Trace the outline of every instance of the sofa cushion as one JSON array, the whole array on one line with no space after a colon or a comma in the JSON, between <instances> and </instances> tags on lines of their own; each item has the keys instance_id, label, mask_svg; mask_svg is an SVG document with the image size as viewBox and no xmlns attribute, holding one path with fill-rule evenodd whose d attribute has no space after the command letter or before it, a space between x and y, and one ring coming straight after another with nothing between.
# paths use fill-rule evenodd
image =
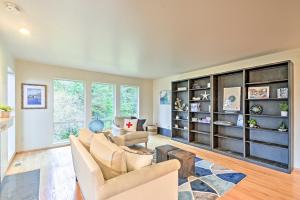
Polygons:
<instances>
[{"instance_id":1,"label":"sofa cushion","mask_svg":"<svg viewBox=\"0 0 300 200\"><path fill-rule=\"evenodd\" d=\"M82 128L84 129L80 129L78 138L79 140L85 148L89 151L90 151L90 146L92 139L94 135L95 134L88 129L86 128Z\"/></svg>"},{"instance_id":2,"label":"sofa cushion","mask_svg":"<svg viewBox=\"0 0 300 200\"><path fill-rule=\"evenodd\" d=\"M124 129L127 131L136 131L137 127L137 121L139 120L135 119L125 119L124 122L123 130Z\"/></svg>"},{"instance_id":3,"label":"sofa cushion","mask_svg":"<svg viewBox=\"0 0 300 200\"><path fill-rule=\"evenodd\" d=\"M147 166L151 165L153 160L153 156L152 154L148 154L140 153L140 152L129 148L125 146L121 146L121 148L125 150L126 159L127 169L128 172L140 169Z\"/></svg>"},{"instance_id":4,"label":"sofa cushion","mask_svg":"<svg viewBox=\"0 0 300 200\"><path fill-rule=\"evenodd\" d=\"M125 152L123 149L112 143L102 134L98 134L93 137L91 144L90 150L91 154L101 169L103 175L106 180L110 179L125 173L127 172L126 157Z\"/></svg>"},{"instance_id":5,"label":"sofa cushion","mask_svg":"<svg viewBox=\"0 0 300 200\"><path fill-rule=\"evenodd\" d=\"M145 124L146 120L147 119L138 119L137 123L137 127L136 131L144 131L144 129L143 125Z\"/></svg>"}]
</instances>

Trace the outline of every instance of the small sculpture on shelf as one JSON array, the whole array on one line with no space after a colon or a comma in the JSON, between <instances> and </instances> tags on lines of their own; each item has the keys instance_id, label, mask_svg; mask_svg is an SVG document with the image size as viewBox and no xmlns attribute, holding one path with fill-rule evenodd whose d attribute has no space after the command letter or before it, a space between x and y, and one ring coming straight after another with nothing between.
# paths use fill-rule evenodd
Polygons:
<instances>
[{"instance_id":1,"label":"small sculpture on shelf","mask_svg":"<svg viewBox=\"0 0 300 200\"><path fill-rule=\"evenodd\" d=\"M210 94L209 94L205 91L204 90L204 94L201 94L202 98L202 100L209 100L209 98Z\"/></svg>"},{"instance_id":2,"label":"small sculpture on shelf","mask_svg":"<svg viewBox=\"0 0 300 200\"><path fill-rule=\"evenodd\" d=\"M178 124L175 124L174 127L177 128L178 128Z\"/></svg>"},{"instance_id":3,"label":"small sculpture on shelf","mask_svg":"<svg viewBox=\"0 0 300 200\"><path fill-rule=\"evenodd\" d=\"M175 119L179 120L180 119L179 115L176 115Z\"/></svg>"},{"instance_id":4,"label":"small sculpture on shelf","mask_svg":"<svg viewBox=\"0 0 300 200\"><path fill-rule=\"evenodd\" d=\"M263 113L263 107L261 105L255 104L250 107L250 112L251 114L260 115Z\"/></svg>"},{"instance_id":5,"label":"small sculpture on shelf","mask_svg":"<svg viewBox=\"0 0 300 200\"><path fill-rule=\"evenodd\" d=\"M200 101L201 99L201 97L192 97L192 100L195 101Z\"/></svg>"},{"instance_id":6,"label":"small sculpture on shelf","mask_svg":"<svg viewBox=\"0 0 300 200\"><path fill-rule=\"evenodd\" d=\"M257 121L255 119L251 119L247 121L249 122L248 123L250 128L259 128L258 124L257 126Z\"/></svg>"},{"instance_id":7,"label":"small sculpture on shelf","mask_svg":"<svg viewBox=\"0 0 300 200\"><path fill-rule=\"evenodd\" d=\"M283 120L278 128L278 131L285 132L289 131L288 130L288 129L285 123L284 124Z\"/></svg>"},{"instance_id":8,"label":"small sculpture on shelf","mask_svg":"<svg viewBox=\"0 0 300 200\"><path fill-rule=\"evenodd\" d=\"M195 81L193 84L192 89L200 89L201 87L199 83L200 82Z\"/></svg>"},{"instance_id":9,"label":"small sculpture on shelf","mask_svg":"<svg viewBox=\"0 0 300 200\"><path fill-rule=\"evenodd\" d=\"M175 102L174 105L175 110L182 111L188 111L188 107L185 103L181 103L182 100L178 98L177 97Z\"/></svg>"}]
</instances>

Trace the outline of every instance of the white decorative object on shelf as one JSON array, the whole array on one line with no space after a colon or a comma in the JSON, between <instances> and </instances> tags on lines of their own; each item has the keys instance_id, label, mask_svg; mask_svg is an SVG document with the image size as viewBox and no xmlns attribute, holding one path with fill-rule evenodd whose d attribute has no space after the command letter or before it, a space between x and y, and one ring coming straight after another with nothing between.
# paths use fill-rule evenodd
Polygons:
<instances>
[{"instance_id":1,"label":"white decorative object on shelf","mask_svg":"<svg viewBox=\"0 0 300 200\"><path fill-rule=\"evenodd\" d=\"M218 125L231 126L235 123L227 121L226 121L215 121L214 124Z\"/></svg>"},{"instance_id":2,"label":"white decorative object on shelf","mask_svg":"<svg viewBox=\"0 0 300 200\"><path fill-rule=\"evenodd\" d=\"M198 120L198 118L192 118L192 122L197 122Z\"/></svg>"},{"instance_id":3,"label":"white decorative object on shelf","mask_svg":"<svg viewBox=\"0 0 300 200\"><path fill-rule=\"evenodd\" d=\"M204 94L201 94L202 98L202 100L209 100L210 93L209 95L206 90L205 92L204 90Z\"/></svg>"},{"instance_id":4,"label":"white decorative object on shelf","mask_svg":"<svg viewBox=\"0 0 300 200\"><path fill-rule=\"evenodd\" d=\"M207 88L210 88L210 83L207 83Z\"/></svg>"},{"instance_id":5,"label":"white decorative object on shelf","mask_svg":"<svg viewBox=\"0 0 300 200\"><path fill-rule=\"evenodd\" d=\"M201 100L201 97L192 97L192 100L197 101Z\"/></svg>"},{"instance_id":6,"label":"white decorative object on shelf","mask_svg":"<svg viewBox=\"0 0 300 200\"><path fill-rule=\"evenodd\" d=\"M200 112L200 103L191 103L191 112Z\"/></svg>"},{"instance_id":7,"label":"white decorative object on shelf","mask_svg":"<svg viewBox=\"0 0 300 200\"><path fill-rule=\"evenodd\" d=\"M237 126L243 127L243 115L239 114L241 115L238 115Z\"/></svg>"},{"instance_id":8,"label":"white decorative object on shelf","mask_svg":"<svg viewBox=\"0 0 300 200\"><path fill-rule=\"evenodd\" d=\"M178 87L177 91L186 91L187 89L187 87Z\"/></svg>"},{"instance_id":9,"label":"white decorative object on shelf","mask_svg":"<svg viewBox=\"0 0 300 200\"><path fill-rule=\"evenodd\" d=\"M278 88L277 91L277 98L288 98L288 88Z\"/></svg>"}]
</instances>

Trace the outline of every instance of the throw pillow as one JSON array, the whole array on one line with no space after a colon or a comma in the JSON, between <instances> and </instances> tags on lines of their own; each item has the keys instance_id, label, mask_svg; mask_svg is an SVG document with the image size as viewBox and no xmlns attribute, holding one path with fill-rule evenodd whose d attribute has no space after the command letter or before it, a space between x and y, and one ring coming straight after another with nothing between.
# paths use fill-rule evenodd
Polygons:
<instances>
[{"instance_id":1,"label":"throw pillow","mask_svg":"<svg viewBox=\"0 0 300 200\"><path fill-rule=\"evenodd\" d=\"M138 119L137 124L137 129L135 130L140 131L144 131L144 127L143 126L146 121L146 119Z\"/></svg>"},{"instance_id":2,"label":"throw pillow","mask_svg":"<svg viewBox=\"0 0 300 200\"><path fill-rule=\"evenodd\" d=\"M90 151L90 146L94 133L89 130L90 129L84 128L82 129L80 129L78 138L79 140L85 148L89 151Z\"/></svg>"},{"instance_id":3,"label":"throw pillow","mask_svg":"<svg viewBox=\"0 0 300 200\"><path fill-rule=\"evenodd\" d=\"M121 146L121 148L125 150L126 159L127 169L128 172L140 169L144 167L148 166L152 164L153 156L154 155L145 154L141 154L137 151L130 149L129 148L125 146Z\"/></svg>"},{"instance_id":4,"label":"throw pillow","mask_svg":"<svg viewBox=\"0 0 300 200\"><path fill-rule=\"evenodd\" d=\"M124 121L124 125L123 129L125 129L127 131L136 131L137 129L137 121L139 120L135 119L125 119Z\"/></svg>"},{"instance_id":5,"label":"throw pillow","mask_svg":"<svg viewBox=\"0 0 300 200\"><path fill-rule=\"evenodd\" d=\"M126 157L125 152L123 149L112 143L103 135L105 134L98 134L93 137L91 144L90 151L92 156L95 160L99 166L102 172L105 179L106 180L110 179L125 173L127 172Z\"/></svg>"}]
</instances>

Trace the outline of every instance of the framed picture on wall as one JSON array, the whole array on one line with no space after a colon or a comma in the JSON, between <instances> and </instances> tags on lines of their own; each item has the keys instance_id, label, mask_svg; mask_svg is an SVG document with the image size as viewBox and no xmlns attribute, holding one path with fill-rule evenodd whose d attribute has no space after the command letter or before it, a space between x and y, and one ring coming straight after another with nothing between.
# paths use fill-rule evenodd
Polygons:
<instances>
[{"instance_id":1,"label":"framed picture on wall","mask_svg":"<svg viewBox=\"0 0 300 200\"><path fill-rule=\"evenodd\" d=\"M47 107L47 85L31 84L22 83L22 109L46 109Z\"/></svg>"},{"instance_id":2,"label":"framed picture on wall","mask_svg":"<svg viewBox=\"0 0 300 200\"><path fill-rule=\"evenodd\" d=\"M170 105L171 99L171 91L169 90L161 90L160 93L160 105Z\"/></svg>"}]
</instances>

